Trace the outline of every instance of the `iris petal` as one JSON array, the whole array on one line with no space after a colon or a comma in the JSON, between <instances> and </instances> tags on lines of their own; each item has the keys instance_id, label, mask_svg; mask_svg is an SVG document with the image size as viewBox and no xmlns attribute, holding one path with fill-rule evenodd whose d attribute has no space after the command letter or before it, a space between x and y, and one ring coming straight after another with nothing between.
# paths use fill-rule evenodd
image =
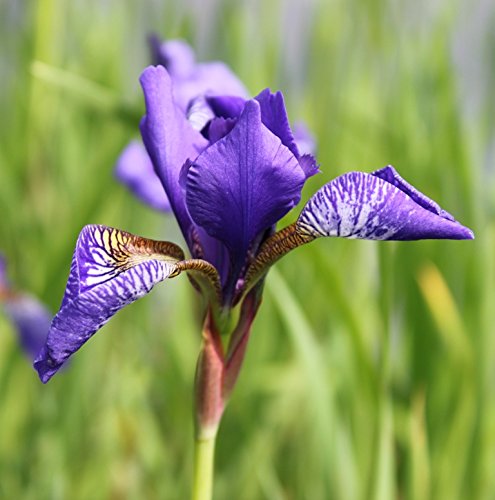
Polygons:
<instances>
[{"instance_id":1,"label":"iris petal","mask_svg":"<svg viewBox=\"0 0 495 500\"><path fill-rule=\"evenodd\" d=\"M53 319L46 342L35 361L34 366L38 372L41 380L45 383L56 373L67 359L76 351L119 310L151 291L155 284L175 275L179 271L176 264L184 257L181 249L172 243L149 240L116 229L98 225L84 227L79 236L73 258L67 286L60 310Z\"/></svg>"},{"instance_id":2,"label":"iris petal","mask_svg":"<svg viewBox=\"0 0 495 500\"><path fill-rule=\"evenodd\" d=\"M234 128L228 135L211 146L190 166L187 175L186 197L189 210L194 221L201 226L212 236L223 242L228 248L233 259L243 259L250 243L256 235L265 230L286 214L300 200L300 193L305 180L305 175L293 154L261 122L260 104L253 100L247 102L243 112Z\"/></svg>"},{"instance_id":3,"label":"iris petal","mask_svg":"<svg viewBox=\"0 0 495 500\"><path fill-rule=\"evenodd\" d=\"M162 42L154 35L149 40L154 64L161 65L166 68L173 81L175 100L182 110L186 110L191 100L201 95L235 95L247 98L249 94L243 84L227 65L219 61L196 63L194 52L190 46L183 40L170 40Z\"/></svg>"},{"instance_id":4,"label":"iris petal","mask_svg":"<svg viewBox=\"0 0 495 500\"><path fill-rule=\"evenodd\" d=\"M136 141L131 141L122 152L116 163L115 174L116 178L122 183L139 199L146 204L157 210L167 212L171 210L169 201L160 180L156 174L149 156L142 144Z\"/></svg>"},{"instance_id":5,"label":"iris petal","mask_svg":"<svg viewBox=\"0 0 495 500\"><path fill-rule=\"evenodd\" d=\"M405 181L394 171L382 170L374 174L368 174L361 172L351 172L341 176L322 187L309 201L301 212L297 222L297 229L303 234L314 236L334 236L378 240L460 239L473 239L473 232L457 222L434 202L418 191ZM392 182L388 181L393 172Z\"/></svg>"},{"instance_id":6,"label":"iris petal","mask_svg":"<svg viewBox=\"0 0 495 500\"><path fill-rule=\"evenodd\" d=\"M183 192L179 184L179 173L187 158L195 159L208 143L199 132L193 129L187 121L183 113L175 104L172 93L172 83L166 70L162 66L148 67L143 73L140 80L143 88L146 106L146 114L141 123L141 131L144 143L159 177L166 191L169 201L186 240L190 244L188 238L191 221L186 208Z\"/></svg>"},{"instance_id":7,"label":"iris petal","mask_svg":"<svg viewBox=\"0 0 495 500\"><path fill-rule=\"evenodd\" d=\"M275 93L271 93L269 89L264 89L255 99L260 103L262 123L272 132L281 139L282 143L291 151L298 160L307 178L319 172L316 160L311 154L305 153L302 157L290 126L285 106L283 95L279 90Z\"/></svg>"},{"instance_id":8,"label":"iris petal","mask_svg":"<svg viewBox=\"0 0 495 500\"><path fill-rule=\"evenodd\" d=\"M245 87L227 65L221 62L208 62L195 65L193 74L189 78L182 80L178 80L174 78L174 88L177 100L180 104L187 103L192 99L198 96L205 95L230 95L248 98L249 95Z\"/></svg>"},{"instance_id":9,"label":"iris petal","mask_svg":"<svg viewBox=\"0 0 495 500\"><path fill-rule=\"evenodd\" d=\"M207 101L212 110L216 116L224 118L238 118L242 112L245 104L245 99L241 97L235 96L226 95L222 96L207 96Z\"/></svg>"},{"instance_id":10,"label":"iris petal","mask_svg":"<svg viewBox=\"0 0 495 500\"><path fill-rule=\"evenodd\" d=\"M192 76L196 64L194 50L183 40L177 39L162 42L159 37L152 34L149 38L149 42L152 55L152 62L156 65L161 65L165 67L173 79L186 79Z\"/></svg>"},{"instance_id":11,"label":"iris petal","mask_svg":"<svg viewBox=\"0 0 495 500\"><path fill-rule=\"evenodd\" d=\"M212 120L209 125L208 130L208 138L212 144L224 137L232 130L236 123L235 119L226 119L221 117L217 117Z\"/></svg>"},{"instance_id":12,"label":"iris petal","mask_svg":"<svg viewBox=\"0 0 495 500\"><path fill-rule=\"evenodd\" d=\"M371 175L378 177L393 185L413 199L414 201L427 210L449 220L454 221L454 217L449 213L444 210L435 202L419 191L417 189L402 178L400 176L393 166L389 165L381 169L374 171Z\"/></svg>"},{"instance_id":13,"label":"iris petal","mask_svg":"<svg viewBox=\"0 0 495 500\"><path fill-rule=\"evenodd\" d=\"M293 153L296 158L299 158L299 152L293 135L289 123L284 101L283 95L279 90L275 93L271 93L269 89L265 89L259 94L255 98L260 104L262 121L265 126L280 139L285 146Z\"/></svg>"}]
</instances>

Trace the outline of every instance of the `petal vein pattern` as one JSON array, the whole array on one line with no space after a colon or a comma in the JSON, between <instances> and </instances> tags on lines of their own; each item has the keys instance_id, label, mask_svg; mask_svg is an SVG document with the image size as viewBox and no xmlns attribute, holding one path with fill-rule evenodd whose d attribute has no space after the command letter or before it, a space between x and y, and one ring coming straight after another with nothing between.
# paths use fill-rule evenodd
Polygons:
<instances>
[{"instance_id":1,"label":"petal vein pattern","mask_svg":"<svg viewBox=\"0 0 495 500\"><path fill-rule=\"evenodd\" d=\"M351 172L338 177L321 188L309 201L303 209L297 221L297 228L300 233L316 237L331 236L377 240L459 239L473 239L473 232L457 222L434 202L407 183L394 171L393 179L387 175L392 173L391 166L371 175L361 172Z\"/></svg>"},{"instance_id":2,"label":"petal vein pattern","mask_svg":"<svg viewBox=\"0 0 495 500\"><path fill-rule=\"evenodd\" d=\"M66 360L71 355L76 351L119 310L151 291L155 284L181 273L176 263L183 259L182 250L174 244L142 238L120 230L100 225L90 225L82 229L77 242L65 295L60 309L51 324L46 344L42 349L34 364L43 382L47 382Z\"/></svg>"},{"instance_id":3,"label":"petal vein pattern","mask_svg":"<svg viewBox=\"0 0 495 500\"><path fill-rule=\"evenodd\" d=\"M194 221L201 226L213 237L223 242L230 251L234 261L240 260L242 266L249 245L256 236L276 222L298 203L305 176L295 157L282 142L261 123L260 105L254 100L247 102L240 118L236 125L228 135L213 145L198 157L188 170L186 196L189 211Z\"/></svg>"}]
</instances>

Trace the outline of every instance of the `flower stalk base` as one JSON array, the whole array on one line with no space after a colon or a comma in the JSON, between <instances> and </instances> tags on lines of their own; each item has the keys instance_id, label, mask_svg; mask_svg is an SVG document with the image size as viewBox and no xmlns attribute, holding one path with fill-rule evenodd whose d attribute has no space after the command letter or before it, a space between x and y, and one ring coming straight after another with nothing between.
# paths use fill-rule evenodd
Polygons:
<instances>
[{"instance_id":1,"label":"flower stalk base","mask_svg":"<svg viewBox=\"0 0 495 500\"><path fill-rule=\"evenodd\" d=\"M209 437L205 438L196 437L195 442L194 470L192 496L192 500L211 500L213 491L214 454L216 437L215 433Z\"/></svg>"}]
</instances>

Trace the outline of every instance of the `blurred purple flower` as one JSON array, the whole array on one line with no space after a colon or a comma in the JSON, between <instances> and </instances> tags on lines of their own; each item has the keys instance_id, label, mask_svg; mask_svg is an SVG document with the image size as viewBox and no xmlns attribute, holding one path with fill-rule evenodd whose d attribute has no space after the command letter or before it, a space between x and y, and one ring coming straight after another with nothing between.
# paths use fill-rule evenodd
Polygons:
<instances>
[{"instance_id":1,"label":"blurred purple flower","mask_svg":"<svg viewBox=\"0 0 495 500\"><path fill-rule=\"evenodd\" d=\"M225 63L218 61L197 63L193 49L184 41L179 39L162 42L155 34L149 38L152 56L152 64L165 67L172 81L174 89L174 101L186 113L191 101L200 96L230 95L248 98L249 94L244 85Z\"/></svg>"},{"instance_id":2,"label":"blurred purple flower","mask_svg":"<svg viewBox=\"0 0 495 500\"><path fill-rule=\"evenodd\" d=\"M260 303L264 277L273 263L292 249L321 237L335 236L376 240L473 239L473 233L408 183L390 165L373 173L353 172L338 177L321 188L306 204L295 223L275 233L275 224L299 203L304 182L318 171L315 158L300 153L289 123L282 94L265 90L253 99L230 96L208 96L198 101L196 111L208 118L201 130L193 126L174 96L172 78L163 66L146 68L141 77L147 112L140 125L143 140L189 249L192 259L185 259L182 250L172 243L149 240L106 226L86 226L78 238L66 290L60 310L53 320L46 343L34 364L43 382L47 382L70 356L121 308L149 292L155 284L186 271L197 289L207 298L209 313L204 327L212 336L205 344L204 372L206 379L213 362L220 372L216 409L211 415L212 405L206 405L207 419L216 420L237 376L252 322ZM225 356L218 334L229 324L225 319L236 304L241 304L241 313Z\"/></svg>"},{"instance_id":3,"label":"blurred purple flower","mask_svg":"<svg viewBox=\"0 0 495 500\"><path fill-rule=\"evenodd\" d=\"M315 155L316 151L316 141L313 135L307 127L305 123L299 121L294 123L293 131L295 140L299 150L301 154L308 154Z\"/></svg>"},{"instance_id":4,"label":"blurred purple flower","mask_svg":"<svg viewBox=\"0 0 495 500\"><path fill-rule=\"evenodd\" d=\"M197 63L193 49L183 40L171 40L162 42L156 35L152 35L149 39L153 64L163 66L167 71L173 96L174 106L179 114L183 115L193 129L201 133L208 139L214 142L223 136L233 124L232 118L238 118L249 95L244 85L225 63L217 61ZM115 172L116 178L130 190L138 199L155 209L166 212L170 211L170 202L163 194L163 187L158 176L154 172L152 163L145 148L138 141L132 141L123 151L117 161ZM315 149L314 139L305 125L299 122L291 139L302 154L314 154ZM279 101L283 104L283 99L276 97ZM224 119L213 120L215 117Z\"/></svg>"},{"instance_id":5,"label":"blurred purple flower","mask_svg":"<svg viewBox=\"0 0 495 500\"><path fill-rule=\"evenodd\" d=\"M201 114L206 107L197 105L204 95L232 95L248 98L249 94L242 83L226 64L218 61L202 63L197 63L193 49L183 40L171 40L163 42L155 35L150 35L149 40L151 55L153 64L164 66L170 75L174 88L174 99L176 104L194 125L197 130L201 129L204 124ZM166 212L171 211L167 198L163 196L163 188L158 177L154 174L153 167L146 150L140 142L132 141L123 151L117 161L115 172L116 178L130 190L138 199L155 209Z\"/></svg>"},{"instance_id":6,"label":"blurred purple flower","mask_svg":"<svg viewBox=\"0 0 495 500\"><path fill-rule=\"evenodd\" d=\"M148 205L157 210L166 212L170 211L170 205L162 185L154 172L153 165L145 149L139 141L131 141L122 152L117 161L115 169L115 175L119 179L126 185L135 196L143 201Z\"/></svg>"},{"instance_id":7,"label":"blurred purple flower","mask_svg":"<svg viewBox=\"0 0 495 500\"><path fill-rule=\"evenodd\" d=\"M43 304L33 296L28 294L13 291L6 275L6 262L4 257L0 253L0 301L6 314L17 331L19 343L27 355L33 360L39 352L46 340L50 325L52 316Z\"/></svg>"}]
</instances>

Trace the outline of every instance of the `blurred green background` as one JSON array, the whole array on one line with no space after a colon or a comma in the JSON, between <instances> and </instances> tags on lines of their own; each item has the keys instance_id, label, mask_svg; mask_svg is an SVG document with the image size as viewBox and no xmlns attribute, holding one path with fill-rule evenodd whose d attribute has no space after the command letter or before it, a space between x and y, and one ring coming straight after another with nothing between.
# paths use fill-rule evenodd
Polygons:
<instances>
[{"instance_id":1,"label":"blurred green background","mask_svg":"<svg viewBox=\"0 0 495 500\"><path fill-rule=\"evenodd\" d=\"M266 87L284 90L291 120L303 119L317 138L322 173L310 180L303 194L304 200L325 182L348 170L370 171L392 163L402 175L476 232L475 242L428 241L405 244L322 239L283 259L268 276L264 303L256 321L244 368L220 429L217 452L215 499L495 499L495 228L494 224L495 150L495 5L492 1L324 0L293 1L149 0L0 0L0 248L8 257L10 277L18 288L36 294L55 312L61 302L76 236L84 223L105 223L148 237L181 241L174 221L144 207L113 179L113 165L124 144L138 135L137 125L144 108L137 78L149 61L145 37L151 30L167 38L184 37L194 46L200 60L224 59L255 94ZM123 310L74 357L70 367L43 387L18 345L7 317L0 313L0 499L183 499L189 496L192 467L192 381L200 341L194 292L184 277L156 288L151 295Z\"/></svg>"}]
</instances>

